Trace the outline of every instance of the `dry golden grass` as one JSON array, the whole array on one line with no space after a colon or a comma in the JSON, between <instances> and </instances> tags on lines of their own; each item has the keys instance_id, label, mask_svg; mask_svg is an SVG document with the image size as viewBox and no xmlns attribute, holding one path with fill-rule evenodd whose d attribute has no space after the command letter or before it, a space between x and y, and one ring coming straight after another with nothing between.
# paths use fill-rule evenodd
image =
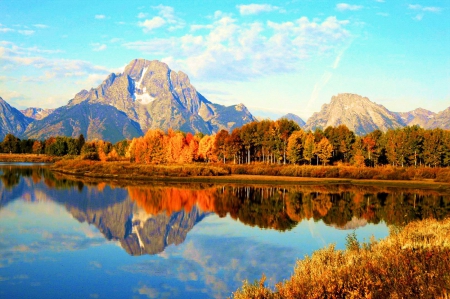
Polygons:
<instances>
[{"instance_id":1,"label":"dry golden grass","mask_svg":"<svg viewBox=\"0 0 450 299\"><path fill-rule=\"evenodd\" d=\"M60 157L51 156L43 154L38 155L36 154L10 154L0 153L0 161L3 162L23 162L44 163L52 163L61 159Z\"/></svg>"},{"instance_id":2,"label":"dry golden grass","mask_svg":"<svg viewBox=\"0 0 450 299\"><path fill-rule=\"evenodd\" d=\"M110 177L133 178L140 178L160 176L175 177L208 176L217 176L229 174L228 172L221 167L204 164L170 164L166 165L140 164L120 161L110 162L106 162L77 159L71 160L63 160L54 164L52 168L55 170L70 174L91 176L96 177Z\"/></svg>"},{"instance_id":3,"label":"dry golden grass","mask_svg":"<svg viewBox=\"0 0 450 299\"><path fill-rule=\"evenodd\" d=\"M438 182L450 183L450 168L441 168L421 167L417 168L411 167L398 167L386 166L371 168L373 167L339 166L321 166L299 165L269 165L261 163L247 165L223 165L231 174L269 175L276 176L310 177L315 178L335 178L358 179L393 180L434 180Z\"/></svg>"},{"instance_id":4,"label":"dry golden grass","mask_svg":"<svg viewBox=\"0 0 450 299\"><path fill-rule=\"evenodd\" d=\"M232 296L239 299L246 298L447 298L450 293L450 218L440 222L433 220L424 220L411 223L402 229L393 228L389 237L379 242L372 241L368 244L359 244L354 235L349 235L346 250L335 250L333 245L315 252L310 256L298 261L293 274L288 280L278 283L274 290L264 286L264 275L259 282L250 285L246 280L241 288Z\"/></svg>"}]
</instances>

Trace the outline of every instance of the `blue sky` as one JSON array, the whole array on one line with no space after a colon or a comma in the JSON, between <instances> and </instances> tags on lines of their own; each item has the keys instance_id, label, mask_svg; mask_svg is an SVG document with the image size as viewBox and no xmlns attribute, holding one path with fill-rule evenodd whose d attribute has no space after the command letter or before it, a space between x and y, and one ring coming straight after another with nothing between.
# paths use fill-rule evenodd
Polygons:
<instances>
[{"instance_id":1,"label":"blue sky","mask_svg":"<svg viewBox=\"0 0 450 299\"><path fill-rule=\"evenodd\" d=\"M119 72L134 58L156 59L164 61L175 71L181 70L189 75L192 84L211 101L226 105L244 103L254 115L275 118L290 112L299 115L305 120L338 93L347 92L361 94L393 111L407 111L420 107L438 112L450 106L450 0L423 1L371 0L346 2L321 0L261 1L94 1L0 0L0 96L16 108L35 107L54 108L64 105L80 90L95 87L111 72Z\"/></svg>"}]
</instances>

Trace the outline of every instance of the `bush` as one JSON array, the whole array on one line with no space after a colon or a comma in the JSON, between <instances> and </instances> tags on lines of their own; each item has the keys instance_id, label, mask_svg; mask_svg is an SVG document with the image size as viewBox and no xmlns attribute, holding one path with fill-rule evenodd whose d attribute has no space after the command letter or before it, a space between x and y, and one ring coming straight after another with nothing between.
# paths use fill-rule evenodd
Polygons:
<instances>
[{"instance_id":1,"label":"bush","mask_svg":"<svg viewBox=\"0 0 450 299\"><path fill-rule=\"evenodd\" d=\"M398 232L392 232L388 238L379 242L375 241L360 246L354 234L347 236L347 251L335 250L334 245L314 252L311 257L298 261L293 274L288 280L277 284L274 291L264 285L264 276L260 283L250 284L244 282L243 286L233 294L234 298L420 298L444 298L450 290L450 218L440 222L433 220L424 220L410 223Z\"/></svg>"}]
</instances>

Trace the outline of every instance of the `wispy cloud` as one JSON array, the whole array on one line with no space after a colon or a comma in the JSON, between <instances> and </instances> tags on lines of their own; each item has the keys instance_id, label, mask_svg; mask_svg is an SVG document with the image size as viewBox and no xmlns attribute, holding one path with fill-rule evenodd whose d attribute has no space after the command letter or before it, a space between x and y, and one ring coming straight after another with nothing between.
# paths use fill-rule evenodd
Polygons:
<instances>
[{"instance_id":1,"label":"wispy cloud","mask_svg":"<svg viewBox=\"0 0 450 299\"><path fill-rule=\"evenodd\" d=\"M34 24L33 26L37 28L44 29L49 28L49 26L44 24Z\"/></svg>"},{"instance_id":2,"label":"wispy cloud","mask_svg":"<svg viewBox=\"0 0 450 299\"><path fill-rule=\"evenodd\" d=\"M363 8L363 6L359 5L353 5L345 3L339 3L336 5L336 9L340 11L347 11L347 10L351 11L355 11L359 10Z\"/></svg>"},{"instance_id":3,"label":"wispy cloud","mask_svg":"<svg viewBox=\"0 0 450 299\"><path fill-rule=\"evenodd\" d=\"M60 50L48 50L35 47L28 48L20 47L13 43L9 42L0 42L0 64L10 69L19 68L25 66L33 68L37 70L41 70L45 74L38 78L43 80L57 76L58 77L65 77L74 75L78 76L86 76L89 74L93 74L100 73L105 74L110 73L108 69L104 67L94 65L88 62L80 60L61 59L53 57L55 53L60 53ZM46 75L45 70L50 74L54 73L55 75Z\"/></svg>"},{"instance_id":4,"label":"wispy cloud","mask_svg":"<svg viewBox=\"0 0 450 299\"><path fill-rule=\"evenodd\" d=\"M143 27L144 32L149 32L155 29L167 26L170 31L185 27L185 22L180 18L176 17L173 7L163 5L153 6L152 9L156 10L158 15L150 19L146 19L146 20L142 22L138 22L138 26ZM140 18L144 18L149 14L140 12L137 17Z\"/></svg>"},{"instance_id":5,"label":"wispy cloud","mask_svg":"<svg viewBox=\"0 0 450 299\"><path fill-rule=\"evenodd\" d=\"M107 18L106 17L106 16L102 14L97 14L96 16L95 14L95 19L99 19L99 20Z\"/></svg>"},{"instance_id":6,"label":"wispy cloud","mask_svg":"<svg viewBox=\"0 0 450 299\"><path fill-rule=\"evenodd\" d=\"M147 17L149 15L146 13L140 12L137 16L137 18L141 18L139 19Z\"/></svg>"},{"instance_id":7,"label":"wispy cloud","mask_svg":"<svg viewBox=\"0 0 450 299\"><path fill-rule=\"evenodd\" d=\"M144 32L148 32L161 27L165 25L166 23L166 21L162 18L158 16L155 17L151 19L148 19L143 22L139 22L139 26L144 28Z\"/></svg>"},{"instance_id":8,"label":"wispy cloud","mask_svg":"<svg viewBox=\"0 0 450 299\"><path fill-rule=\"evenodd\" d=\"M296 71L300 61L325 53L336 48L349 37L349 33L344 27L350 22L339 20L335 17L328 17L323 22L311 21L305 17L289 22L275 22L269 21L265 24L258 22L239 24L236 19L224 14L217 14L212 23L191 28L191 34L187 34L181 37L155 38L143 41L128 42L123 44L124 48L137 50L149 55L162 57L165 62L172 66L181 69L190 69L191 75L211 79L226 78L230 80L239 80L262 76L273 73ZM200 28L204 30L198 34L192 33Z\"/></svg>"},{"instance_id":9,"label":"wispy cloud","mask_svg":"<svg viewBox=\"0 0 450 299\"><path fill-rule=\"evenodd\" d=\"M4 33L9 32L11 32L15 30L10 28L4 27L0 27L0 32Z\"/></svg>"},{"instance_id":10,"label":"wispy cloud","mask_svg":"<svg viewBox=\"0 0 450 299\"><path fill-rule=\"evenodd\" d=\"M241 15L254 15L259 14L265 12L269 12L279 10L279 7L268 4L250 4L248 5L237 5L238 10Z\"/></svg>"},{"instance_id":11,"label":"wispy cloud","mask_svg":"<svg viewBox=\"0 0 450 299\"><path fill-rule=\"evenodd\" d=\"M23 35L31 35L35 33L35 31L33 30L18 30L19 33Z\"/></svg>"},{"instance_id":12,"label":"wispy cloud","mask_svg":"<svg viewBox=\"0 0 450 299\"><path fill-rule=\"evenodd\" d=\"M443 9L439 7L429 6L424 6L417 4L409 4L408 7L408 9L419 12L412 18L417 21L421 21L427 12L438 13Z\"/></svg>"},{"instance_id":13,"label":"wispy cloud","mask_svg":"<svg viewBox=\"0 0 450 299\"><path fill-rule=\"evenodd\" d=\"M426 12L432 12L436 13L441 11L443 9L439 7L429 6L424 6L417 4L410 4L409 3L408 8L412 10L416 10Z\"/></svg>"},{"instance_id":14,"label":"wispy cloud","mask_svg":"<svg viewBox=\"0 0 450 299\"><path fill-rule=\"evenodd\" d=\"M93 47L93 51L102 51L107 49L107 45L106 44L94 43L90 45Z\"/></svg>"}]
</instances>

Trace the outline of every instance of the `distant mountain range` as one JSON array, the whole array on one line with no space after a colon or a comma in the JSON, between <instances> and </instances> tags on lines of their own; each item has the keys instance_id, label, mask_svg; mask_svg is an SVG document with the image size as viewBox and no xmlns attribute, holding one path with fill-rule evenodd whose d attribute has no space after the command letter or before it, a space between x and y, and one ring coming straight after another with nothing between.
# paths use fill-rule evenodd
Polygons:
<instances>
[{"instance_id":1,"label":"distant mountain range","mask_svg":"<svg viewBox=\"0 0 450 299\"><path fill-rule=\"evenodd\" d=\"M4 137L8 132L23 138L46 138L53 136L62 135L76 137L83 134L87 140L103 139L114 142L128 138L140 136L149 129L158 129L166 130L170 128L187 132L211 134L223 129L232 130L245 124L256 120L244 105L240 104L228 107L210 102L192 86L187 75L182 72L174 72L164 63L154 60L134 59L121 74L111 74L96 88L89 91L83 90L76 94L66 105L52 111L39 108L29 108L20 112L2 100L0 109L3 109L2 118L4 122L0 124L0 138Z\"/></svg>"},{"instance_id":2,"label":"distant mountain range","mask_svg":"<svg viewBox=\"0 0 450 299\"><path fill-rule=\"evenodd\" d=\"M306 123L305 122L303 119L296 115L291 113L289 113L285 115L280 118L285 118L289 120L291 120L298 124L300 127L304 127Z\"/></svg>"},{"instance_id":3,"label":"distant mountain range","mask_svg":"<svg viewBox=\"0 0 450 299\"><path fill-rule=\"evenodd\" d=\"M329 126L336 126L343 124L359 135L364 135L377 129L384 131L390 129L401 128L407 126L418 125L426 129L442 128L443 129L450 129L450 107L443 111L436 114L430 111L420 108L414 110L409 112L391 112L383 106L370 101L367 97L363 97L359 95L346 93L333 96L329 104L324 104L319 112L313 114L308 120L303 128L305 130L313 130L317 128L324 129Z\"/></svg>"},{"instance_id":4,"label":"distant mountain range","mask_svg":"<svg viewBox=\"0 0 450 299\"><path fill-rule=\"evenodd\" d=\"M30 108L20 111L12 107L0 97L0 138L3 139L6 134L11 133L21 138L43 139L52 136L68 136L77 137L82 133L87 140L101 139L115 142L125 139L141 136L149 129L159 129L166 130L170 128L187 132L211 134L223 129L230 131L256 119L243 104L224 106L210 102L193 87L186 73L172 71L164 62L135 59L125 67L124 72L119 74L112 73L95 89L79 91L66 105L56 109ZM305 130L311 130L344 124L358 135L363 135L378 129L384 131L411 125L418 125L427 129L437 128L450 129L450 107L438 113L419 108L409 112L391 112L383 106L375 103L366 98L355 94L343 93L332 97L331 102L323 105L320 111L315 113L305 122L299 117L290 113L282 117L294 121Z\"/></svg>"}]
</instances>

